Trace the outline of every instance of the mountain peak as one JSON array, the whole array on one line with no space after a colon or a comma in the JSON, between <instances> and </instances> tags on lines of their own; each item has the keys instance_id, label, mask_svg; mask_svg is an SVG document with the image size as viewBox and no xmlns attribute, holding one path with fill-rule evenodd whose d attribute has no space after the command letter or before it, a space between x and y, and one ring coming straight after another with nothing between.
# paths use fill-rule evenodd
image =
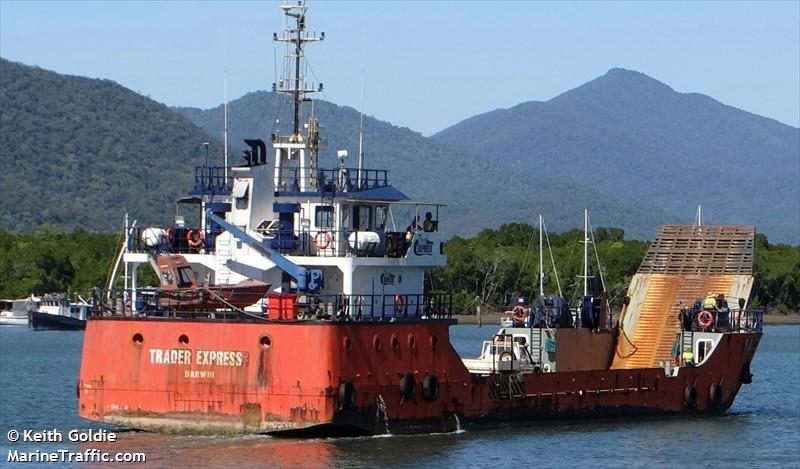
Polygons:
<instances>
[{"instance_id":1,"label":"mountain peak","mask_svg":"<svg viewBox=\"0 0 800 469\"><path fill-rule=\"evenodd\" d=\"M560 102L564 103L574 100L583 101L587 99L594 101L605 98L612 100L627 99L647 96L651 99L659 95L663 96L676 93L671 87L641 72L620 68L612 68L603 75L597 78L553 98L550 102Z\"/></svg>"}]
</instances>

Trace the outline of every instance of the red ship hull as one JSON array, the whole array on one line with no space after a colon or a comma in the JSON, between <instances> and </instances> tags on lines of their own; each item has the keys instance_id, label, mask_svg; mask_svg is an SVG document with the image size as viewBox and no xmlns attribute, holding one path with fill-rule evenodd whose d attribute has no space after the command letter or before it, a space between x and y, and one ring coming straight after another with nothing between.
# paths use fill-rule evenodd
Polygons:
<instances>
[{"instance_id":1,"label":"red ship hull","mask_svg":"<svg viewBox=\"0 0 800 469\"><path fill-rule=\"evenodd\" d=\"M470 374L449 340L449 320L400 323L294 322L225 322L204 320L98 319L88 320L78 392L81 417L143 430L185 433L275 433L317 435L401 434L455 430L459 427L512 421L611 415L640 415L658 413L722 413L731 405L742 383L749 381L749 365L762 334L758 333L723 334L713 355L699 367L681 367L676 377L667 377L663 368L609 370L615 343L612 334L581 329L564 329L561 340L586 340L590 334L601 346L584 348L594 359L579 361L594 368L522 375L521 382L501 374L482 376ZM564 368L570 368L568 356L563 358ZM431 391L431 380L435 380L438 389Z\"/></svg>"}]
</instances>

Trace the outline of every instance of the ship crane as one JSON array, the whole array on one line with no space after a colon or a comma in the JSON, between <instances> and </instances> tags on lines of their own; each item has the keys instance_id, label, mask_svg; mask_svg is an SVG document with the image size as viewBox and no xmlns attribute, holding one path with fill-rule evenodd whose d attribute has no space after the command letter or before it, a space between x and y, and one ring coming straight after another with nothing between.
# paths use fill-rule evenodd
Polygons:
<instances>
[{"instance_id":1,"label":"ship crane","mask_svg":"<svg viewBox=\"0 0 800 469\"><path fill-rule=\"evenodd\" d=\"M268 240L259 240L245 232L245 231L222 218L210 212L207 215L208 219L217 224L226 230L233 236L260 253L275 264L279 269L287 274L295 280L298 290L303 291L317 291L323 287L323 275L321 270L315 269L310 269L296 264L288 259L272 248L267 243Z\"/></svg>"}]
</instances>

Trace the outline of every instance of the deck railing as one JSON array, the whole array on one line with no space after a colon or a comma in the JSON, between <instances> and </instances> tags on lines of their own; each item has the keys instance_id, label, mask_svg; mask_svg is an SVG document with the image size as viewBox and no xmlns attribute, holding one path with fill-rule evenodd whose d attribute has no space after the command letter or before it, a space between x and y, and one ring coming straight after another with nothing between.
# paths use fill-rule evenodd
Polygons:
<instances>
[{"instance_id":1,"label":"deck railing","mask_svg":"<svg viewBox=\"0 0 800 469\"><path fill-rule=\"evenodd\" d=\"M229 171L226 178L226 168L223 166L195 166L194 188L192 192L195 194L229 194L232 188L232 179Z\"/></svg>"},{"instance_id":2,"label":"deck railing","mask_svg":"<svg viewBox=\"0 0 800 469\"><path fill-rule=\"evenodd\" d=\"M265 243L280 254L316 257L338 257L342 256L404 258L413 243L413 234L399 231L369 231L305 229L288 236L279 236L275 233L266 233ZM137 227L131 229L128 247L129 252L140 252L155 251L159 253L182 254L212 253L215 249L217 236L223 231L218 228L211 231L204 231L199 227L151 227L145 228Z\"/></svg>"},{"instance_id":3,"label":"deck railing","mask_svg":"<svg viewBox=\"0 0 800 469\"><path fill-rule=\"evenodd\" d=\"M349 168L329 169L318 169L315 176L307 177L305 181L301 175L308 173L297 168L283 170L276 182L278 192L299 192L302 187L310 188L314 192L333 193L362 191L380 188L389 186L388 170L366 169ZM312 177L316 179L310 181Z\"/></svg>"},{"instance_id":4,"label":"deck railing","mask_svg":"<svg viewBox=\"0 0 800 469\"><path fill-rule=\"evenodd\" d=\"M315 320L364 322L451 319L453 307L451 295L442 293L428 294L370 294L348 296L339 294L322 294L288 295L272 294L266 295L245 308L236 306L237 298L236 293L226 292L223 298L212 289L200 288L173 290L147 287L136 289L115 289L108 294L100 289L94 289L90 316L113 317L138 319L151 318L183 318L229 320L275 320L279 315L281 320ZM291 313L275 315L277 308L287 308L283 300L289 296Z\"/></svg>"}]
</instances>

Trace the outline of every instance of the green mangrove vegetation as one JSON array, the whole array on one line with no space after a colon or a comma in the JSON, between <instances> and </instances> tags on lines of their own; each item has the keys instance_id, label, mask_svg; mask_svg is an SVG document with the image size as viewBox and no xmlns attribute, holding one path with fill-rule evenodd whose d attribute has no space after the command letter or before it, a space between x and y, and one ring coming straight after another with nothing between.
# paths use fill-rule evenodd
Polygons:
<instances>
[{"instance_id":1,"label":"green mangrove vegetation","mask_svg":"<svg viewBox=\"0 0 800 469\"><path fill-rule=\"evenodd\" d=\"M0 229L0 298L16 298L53 292L72 292L85 295L93 287L105 285L120 238L118 233L91 233L83 230L69 231L46 224L31 233L19 234ZM448 266L431 271L430 285L434 290L454 293L454 309L458 312L472 312L477 303L501 310L516 296L532 296L538 294L539 251L538 228L527 224L511 223L494 230L485 230L471 238L454 237L445 244L445 251L448 256ZM764 235L758 234L756 241L755 283L751 305L775 312L796 312L800 310L800 247L783 244L770 244ZM582 291L583 251L583 231L577 229L558 234L550 232L544 242L545 294L557 294L560 286L562 294L574 305ZM605 284L615 304L619 305L629 283L648 247L648 242L625 240L622 228L596 228L594 238ZM594 253L590 248L591 288L599 292L600 278Z\"/></svg>"}]
</instances>

